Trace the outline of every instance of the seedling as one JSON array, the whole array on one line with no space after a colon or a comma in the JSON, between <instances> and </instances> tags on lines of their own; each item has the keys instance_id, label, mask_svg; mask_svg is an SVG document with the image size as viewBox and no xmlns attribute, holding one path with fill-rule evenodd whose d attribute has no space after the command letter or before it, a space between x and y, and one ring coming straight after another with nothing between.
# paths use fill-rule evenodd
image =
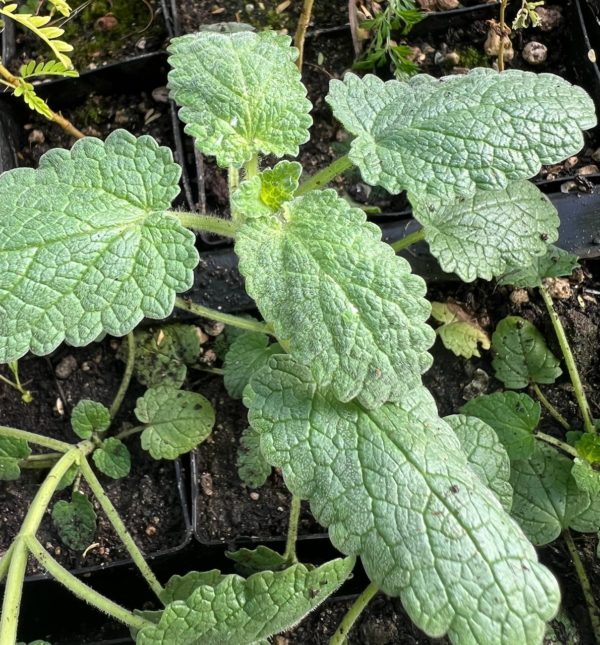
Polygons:
<instances>
[{"instance_id":1,"label":"seedling","mask_svg":"<svg viewBox=\"0 0 600 645\"><path fill-rule=\"evenodd\" d=\"M6 644L15 643L20 590L28 551L75 593L135 630L138 644L256 643L295 624L345 580L359 556L371 583L342 622L331 643L342 643L361 609L378 590L400 598L413 622L433 637L447 633L454 643L542 643L546 622L557 613L560 597L557 581L541 563L521 526L508 514L512 493L508 464L510 445L485 421L464 415L442 419L420 377L433 362L428 350L435 340L424 283L381 237L380 230L326 184L355 163L365 181L394 193L406 190L422 229L394 246L396 250L424 238L444 269L467 279L498 277L519 267L534 267L557 237L558 215L549 200L528 180L539 168L575 154L583 145L582 131L596 125L594 105L585 92L555 76L481 69L440 80L420 75L404 83L348 74L343 81L332 81L327 101L353 138L350 154L303 181L301 164L287 160L263 169L266 156L294 156L309 136L310 107L288 38L271 32L204 32L175 39L171 45L170 91L198 148L228 170L231 193L231 220L171 210L181 172L168 150L149 138L116 131L103 142L90 138L43 156L38 170L18 169L0 177L0 257L4 268L0 304L0 361L9 362L29 352L47 354L65 340L79 347L105 333L128 337L129 353L135 352L132 331L143 317L163 319L177 307L249 332L234 342L224 364L227 387L248 406L250 428L244 435L240 464L243 479L256 486L277 466L293 494L286 551L281 555L259 549L233 555L251 577L194 572L161 586L122 527L119 534L165 608L132 615L63 571L34 536L59 478L75 463L104 509L108 507L87 459L96 435L71 447L13 429L0 429L0 436L43 445L63 453L36 498L22 530L0 565L7 583L0 629ZM177 296L191 288L198 257L191 228L232 237L247 290L263 315L263 322L222 313ZM168 439L173 414L163 410L189 402L167 386L151 388L136 409L151 455L170 458L182 451ZM346 557L312 570L297 562L295 546L301 498L308 500L314 517L329 530L331 541ZM189 438L187 423L179 434Z\"/></svg>"}]
</instances>

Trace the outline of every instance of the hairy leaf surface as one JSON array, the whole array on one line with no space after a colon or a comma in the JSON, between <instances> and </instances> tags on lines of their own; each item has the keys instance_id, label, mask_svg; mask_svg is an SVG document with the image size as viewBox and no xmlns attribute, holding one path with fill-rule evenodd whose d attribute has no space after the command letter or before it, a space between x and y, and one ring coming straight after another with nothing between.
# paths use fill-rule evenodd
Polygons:
<instances>
[{"instance_id":1,"label":"hairy leaf surface","mask_svg":"<svg viewBox=\"0 0 600 645\"><path fill-rule=\"evenodd\" d=\"M556 209L545 195L533 184L527 181L512 182L501 191L477 190L472 197L459 198L455 201L426 196L412 199L414 217L423 225L426 240L432 253L444 271L457 274L463 281L470 282L478 278L491 279L504 273L508 266L526 266L547 252L547 243L557 240L559 220Z\"/></svg>"},{"instance_id":2,"label":"hairy leaf surface","mask_svg":"<svg viewBox=\"0 0 600 645\"><path fill-rule=\"evenodd\" d=\"M433 343L436 334L425 322L430 314L430 305L425 299L425 284L420 277L412 275L408 263L395 255L389 246L381 242L381 231L374 225L366 222L364 212L352 207L332 190L311 192L286 204L278 215L249 219L239 231L235 247L240 260L240 270L246 279L247 292L253 297L265 319L272 324L280 341L289 341L291 353L301 362L311 366L316 380L323 385L330 385L339 400L347 401L356 397L366 406L375 407L388 400L398 400L406 392L420 383L420 375L431 365L431 357L426 351Z\"/></svg>"},{"instance_id":3,"label":"hairy leaf surface","mask_svg":"<svg viewBox=\"0 0 600 645\"><path fill-rule=\"evenodd\" d=\"M545 255L534 258L533 262L528 266L517 265L509 269L499 281L501 285L510 285L520 288L530 288L542 286L543 279L553 277L557 277L570 276L578 265L578 260L577 256L554 246L550 246Z\"/></svg>"},{"instance_id":4,"label":"hairy leaf surface","mask_svg":"<svg viewBox=\"0 0 600 645\"><path fill-rule=\"evenodd\" d=\"M364 180L371 185L380 185L392 193L409 192L453 199L456 195L471 196L478 187L484 190L502 190L511 181L529 178L537 174L542 164L556 163L578 152L584 143L581 131L596 126L594 103L584 90L555 75L509 70L500 74L490 69L478 68L467 74L436 79L426 75L418 75L407 82L391 81L384 82L371 74L362 78L347 73L343 81L332 80L327 101L346 129L357 137L352 142L350 158L360 169Z\"/></svg>"},{"instance_id":5,"label":"hairy leaf surface","mask_svg":"<svg viewBox=\"0 0 600 645\"><path fill-rule=\"evenodd\" d=\"M71 417L71 426L76 435L83 439L90 439L94 432L104 433L109 427L111 423L111 418L109 410L101 403L96 401L85 399L79 401L73 409Z\"/></svg>"},{"instance_id":6,"label":"hairy leaf surface","mask_svg":"<svg viewBox=\"0 0 600 645\"><path fill-rule=\"evenodd\" d=\"M175 600L167 605L158 624L143 628L139 633L136 641L138 645L191 645L199 642L205 645L222 645L229 642L238 645L250 645L293 626L341 585L351 572L354 565L354 558L332 560L316 569L310 570L300 563L280 572L267 571L255 574L246 579L233 575L223 576L217 584L204 584L198 587L184 600Z\"/></svg>"},{"instance_id":7,"label":"hairy leaf surface","mask_svg":"<svg viewBox=\"0 0 600 645\"><path fill-rule=\"evenodd\" d=\"M74 490L70 503L62 500L55 504L52 511L52 519L61 539L69 548L79 551L83 551L93 542L96 531L96 514L92 504L85 494Z\"/></svg>"},{"instance_id":8,"label":"hairy leaf surface","mask_svg":"<svg viewBox=\"0 0 600 645\"><path fill-rule=\"evenodd\" d=\"M0 481L9 481L18 479L20 472L19 461L26 458L31 454L31 450L27 442L22 439L10 437L0 437Z\"/></svg>"},{"instance_id":9,"label":"hairy leaf surface","mask_svg":"<svg viewBox=\"0 0 600 645\"><path fill-rule=\"evenodd\" d=\"M104 142L90 137L78 141L71 150L55 149L41 157L38 170L23 168L13 170L0 175L0 191L4 197L0 203L0 364L18 359L29 350L38 355L48 354L64 340L75 346L87 345L105 332L119 337L132 330L144 317L163 319L172 312L176 292L188 290L193 283L193 269L198 261L194 235L182 227L176 219L164 213L177 193L180 168L173 162L171 151L147 136L136 138L121 129L110 134Z\"/></svg>"},{"instance_id":10,"label":"hairy leaf surface","mask_svg":"<svg viewBox=\"0 0 600 645\"><path fill-rule=\"evenodd\" d=\"M448 633L454 642L539 643L544 630L544 623L557 609L559 594L556 582L549 572L537 562L537 555L516 524L510 520L493 494L468 467L467 459L453 430L438 415L433 398L424 387L415 388L405 396L403 407L390 403L369 412L355 402L339 403L330 391L317 388L309 369L296 363L291 356L276 356L252 381L245 394L251 424L260 432L263 453L273 466L281 467L290 492L310 501L312 513L329 531L333 544L343 552L360 555L369 577L386 593L400 597L412 620L433 637Z\"/></svg>"},{"instance_id":11,"label":"hairy leaf surface","mask_svg":"<svg viewBox=\"0 0 600 645\"><path fill-rule=\"evenodd\" d=\"M280 570L289 566L288 560L281 554L263 545L258 545L256 549L252 549L242 548L234 552L229 551L225 553L226 557L234 561L236 570L241 575L248 576L258 572L269 570L274 571Z\"/></svg>"},{"instance_id":12,"label":"hairy leaf surface","mask_svg":"<svg viewBox=\"0 0 600 645\"><path fill-rule=\"evenodd\" d=\"M298 154L298 146L309 139L308 129L313 122L309 115L311 104L306 97L306 91L295 63L299 51L290 46L291 38L277 34L273 31L226 33L204 31L172 39L169 49L172 69L169 75L169 85L172 97L181 108L179 116L186 125L186 132L195 138L198 148L206 154L215 155L220 166L241 166L253 156L260 153L281 156Z\"/></svg>"},{"instance_id":13,"label":"hairy leaf surface","mask_svg":"<svg viewBox=\"0 0 600 645\"><path fill-rule=\"evenodd\" d=\"M272 467L265 459L260 448L260 435L251 427L244 429L241 437L237 460L238 470L238 474L243 483L252 488L257 488L263 485L271 473Z\"/></svg>"},{"instance_id":14,"label":"hairy leaf surface","mask_svg":"<svg viewBox=\"0 0 600 645\"><path fill-rule=\"evenodd\" d=\"M92 457L97 468L106 475L114 479L119 479L125 477L129 474L131 467L131 456L127 447L123 442L114 437L109 437L103 441L101 446L93 452Z\"/></svg>"}]
</instances>

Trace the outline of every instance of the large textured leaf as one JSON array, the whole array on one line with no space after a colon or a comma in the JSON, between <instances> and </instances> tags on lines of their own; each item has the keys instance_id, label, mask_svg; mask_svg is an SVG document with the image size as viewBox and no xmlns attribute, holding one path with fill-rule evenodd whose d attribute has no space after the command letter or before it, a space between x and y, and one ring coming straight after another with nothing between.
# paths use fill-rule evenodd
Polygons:
<instances>
[{"instance_id":1,"label":"large textured leaf","mask_svg":"<svg viewBox=\"0 0 600 645\"><path fill-rule=\"evenodd\" d=\"M173 39L169 48L171 55L169 61L173 69L168 76L172 97L181 106L180 117L186 124L186 131L195 138L198 148L204 153L216 156L219 165L239 167L254 155L261 153L281 156L298 154L298 146L309 139L308 129L312 122L309 112L311 108L295 62L298 52L290 46L291 39L271 31L258 33L246 32L227 34L206 31Z\"/></svg>"},{"instance_id":2,"label":"large textured leaf","mask_svg":"<svg viewBox=\"0 0 600 645\"><path fill-rule=\"evenodd\" d=\"M205 645L221 645L228 643L239 645L250 645L286 629L294 625L341 585L351 572L354 565L354 558L332 560L316 569L309 570L300 563L280 572L267 571L255 574L246 579L233 575L224 576L217 584L199 586L184 600L176 600L167 605L158 624L142 628L137 637L137 645L190 645L198 643Z\"/></svg>"},{"instance_id":3,"label":"large textured leaf","mask_svg":"<svg viewBox=\"0 0 600 645\"><path fill-rule=\"evenodd\" d=\"M142 448L149 451L154 459L175 459L180 455L190 451L209 436L215 422L215 415L211 403L199 393L178 390L169 386L160 386L147 390L143 397L138 399L135 411L136 417L147 426L141 437Z\"/></svg>"},{"instance_id":4,"label":"large textured leaf","mask_svg":"<svg viewBox=\"0 0 600 645\"><path fill-rule=\"evenodd\" d=\"M261 433L261 449L271 464L282 468L287 486L292 493L310 501L313 514L329 531L333 544L343 552L360 555L369 577L387 594L399 596L413 621L433 637L448 633L455 643L539 643L547 621L557 609L559 594L556 582L549 572L537 562L536 553L518 527L503 510L497 499L472 471L452 429L438 417L434 401L426 389L418 386L405 396L403 407L390 403L369 412L355 402L341 403L327 390L317 389L309 369L301 366L289 356L276 356L252 381L245 394L251 424Z\"/></svg>"},{"instance_id":5,"label":"large textured leaf","mask_svg":"<svg viewBox=\"0 0 600 645\"><path fill-rule=\"evenodd\" d=\"M503 382L507 388L518 389L526 387L532 383L552 384L562 372L559 366L560 362L547 346L544 338L537 328L530 322L520 317L514 316L508 316L499 323L492 337L492 347L495 353L495 357L492 362L496 377Z\"/></svg>"},{"instance_id":6,"label":"large textured leaf","mask_svg":"<svg viewBox=\"0 0 600 645\"><path fill-rule=\"evenodd\" d=\"M555 208L547 197L533 184L527 181L517 181L499 191L477 190L473 196L450 202L446 199L425 196L412 200L414 217L423 225L426 240L432 253L444 271L456 273L463 281L469 282L478 278L491 279L504 273L508 266L529 266L536 257L544 255L547 250L547 243L555 241L558 237L559 218Z\"/></svg>"},{"instance_id":7,"label":"large textured leaf","mask_svg":"<svg viewBox=\"0 0 600 645\"><path fill-rule=\"evenodd\" d=\"M172 153L147 136L139 138L120 130L109 135L105 142L90 137L76 143L71 150L52 150L41 158L38 170L16 169L0 175L0 359L0 363L16 360L30 350L36 354L48 354L64 340L77 347L89 343L105 332L121 337L130 331L145 317L162 319L172 312L176 292L190 289L198 257L193 234L164 212L178 192L179 167L172 161Z\"/></svg>"},{"instance_id":8,"label":"large textured leaf","mask_svg":"<svg viewBox=\"0 0 600 645\"><path fill-rule=\"evenodd\" d=\"M380 241L381 233L377 227L365 221L365 213L352 207L331 190L313 192L289 202L278 215L249 219L240 230L235 247L240 259L240 269L246 280L246 287L267 321L273 324L277 337L282 341L289 341L291 353L301 362L312 367L315 378L323 385L330 385L338 398L345 401L358 397L367 407L375 407L387 400L397 400L407 391L420 383L420 375L431 365L431 356L425 351L434 343L435 333L425 322L430 315L430 306L424 298L425 285L422 279L411 274L409 265L404 259L396 257L390 247Z\"/></svg>"},{"instance_id":9,"label":"large textured leaf","mask_svg":"<svg viewBox=\"0 0 600 645\"><path fill-rule=\"evenodd\" d=\"M407 82L389 81L385 83L371 74L361 78L348 73L342 81L332 80L328 99L335 115L356 138L352 143L350 158L359 167L366 183L382 186L394 194L404 189L416 194L429 194L443 198L473 195L477 187L487 190L502 190L512 180L526 179L535 175L543 164L555 163L578 152L584 143L581 131L594 127L596 123L594 104L585 91L556 76L512 70L500 74L490 69L476 69L467 74L437 79L421 74Z\"/></svg>"},{"instance_id":10,"label":"large textured leaf","mask_svg":"<svg viewBox=\"0 0 600 645\"><path fill-rule=\"evenodd\" d=\"M534 432L539 422L541 414L540 404L527 395L514 392L499 392L488 395L482 395L467 402L461 409L464 414L479 418L493 429L506 449L511 460L526 459L532 454L535 441Z\"/></svg>"},{"instance_id":11,"label":"large textured leaf","mask_svg":"<svg viewBox=\"0 0 600 645\"><path fill-rule=\"evenodd\" d=\"M471 468L476 474L496 495L506 511L510 511L512 504L512 488L509 483L510 471L510 461L506 450L491 427L476 417L471 417L464 415L454 415L443 418L453 430L459 439L462 449L466 455Z\"/></svg>"},{"instance_id":12,"label":"large textured leaf","mask_svg":"<svg viewBox=\"0 0 600 645\"><path fill-rule=\"evenodd\" d=\"M498 282L503 285L507 284L521 288L528 287L530 288L542 286L543 278L555 277L570 276L578 265L578 260L577 256L554 246L550 246L545 255L535 258L531 265L527 266L517 265L507 268L509 269Z\"/></svg>"},{"instance_id":13,"label":"large textured leaf","mask_svg":"<svg viewBox=\"0 0 600 645\"><path fill-rule=\"evenodd\" d=\"M19 479L20 471L19 461L26 458L31 454L31 450L27 442L21 439L9 437L0 437L0 481L7 481Z\"/></svg>"}]
</instances>

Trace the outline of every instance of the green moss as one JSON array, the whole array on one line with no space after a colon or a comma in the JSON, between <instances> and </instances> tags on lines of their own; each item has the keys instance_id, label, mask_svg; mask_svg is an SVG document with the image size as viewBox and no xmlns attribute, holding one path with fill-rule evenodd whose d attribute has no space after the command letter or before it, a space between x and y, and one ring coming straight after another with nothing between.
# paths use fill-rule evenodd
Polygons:
<instances>
[{"instance_id":1,"label":"green moss","mask_svg":"<svg viewBox=\"0 0 600 645\"><path fill-rule=\"evenodd\" d=\"M469 69L472 69L478 67L491 67L491 59L482 51L480 51L473 47L469 46L461 50L457 50L460 57L460 65Z\"/></svg>"}]
</instances>

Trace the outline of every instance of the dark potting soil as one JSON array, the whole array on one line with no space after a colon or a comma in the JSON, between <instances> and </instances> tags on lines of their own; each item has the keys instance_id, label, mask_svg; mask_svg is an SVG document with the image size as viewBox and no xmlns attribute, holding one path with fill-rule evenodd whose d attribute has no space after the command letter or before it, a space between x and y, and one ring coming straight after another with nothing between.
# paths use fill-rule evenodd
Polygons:
<instances>
[{"instance_id":1,"label":"dark potting soil","mask_svg":"<svg viewBox=\"0 0 600 645\"><path fill-rule=\"evenodd\" d=\"M119 386L124 366L115 356L120 341L107 340L80 350L64 346L48 358L26 357L19 362L21 380L33 395L33 403L23 403L17 390L0 383L0 424L19 428L72 443L80 441L70 427L70 413L74 405L82 399L92 399L110 406ZM176 480L174 464L168 461L156 461L140 448L139 434L125 440L132 454L132 470L127 478L116 480L99 476L106 492L120 514L135 541L145 553L149 554L181 545L187 536ZM59 562L69 568L103 565L129 557L95 500L93 501L98 517L98 528L91 547L85 554L71 550L62 543L47 512L38 533L39 540ZM30 503L47 471L23 470L19 480L3 483L0 487L0 552L4 553L19 530ZM118 429L123 422L136 423L133 413L136 399L144 390L133 382L114 427ZM55 495L52 505L59 499L70 500L71 487ZM27 574L41 573L41 569L31 558ZM37 448L32 445L33 452L49 452ZM82 481L81 490L88 493L86 485ZM2 373L9 377L8 370L2 366Z\"/></svg>"}]
</instances>

